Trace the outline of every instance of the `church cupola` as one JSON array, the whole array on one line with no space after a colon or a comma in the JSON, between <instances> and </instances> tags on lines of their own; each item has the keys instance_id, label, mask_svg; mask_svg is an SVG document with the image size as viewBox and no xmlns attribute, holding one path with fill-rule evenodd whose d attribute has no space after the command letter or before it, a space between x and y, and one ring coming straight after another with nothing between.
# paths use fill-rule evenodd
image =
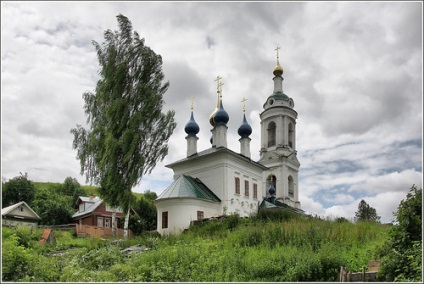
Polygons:
<instances>
[{"instance_id":1,"label":"church cupola","mask_svg":"<svg viewBox=\"0 0 424 284\"><path fill-rule=\"evenodd\" d=\"M240 154L241 154L249 158L251 157L250 148L250 143L251 139L249 137L252 132L252 128L248 123L246 119L245 112L245 102L247 101L244 97L242 101L244 105L243 110L243 120L241 125L238 130L238 134L242 137L239 139L240 145Z\"/></svg>"},{"instance_id":2,"label":"church cupola","mask_svg":"<svg viewBox=\"0 0 424 284\"><path fill-rule=\"evenodd\" d=\"M199 131L200 129L194 118L193 111L193 103L194 97L192 97L191 115L190 119L185 126L185 131L187 135L186 137L187 143L187 157L197 153L197 143L198 137L195 135L200 132Z\"/></svg>"},{"instance_id":3,"label":"church cupola","mask_svg":"<svg viewBox=\"0 0 424 284\"><path fill-rule=\"evenodd\" d=\"M185 126L185 131L188 136L195 136L197 135L200 129L194 118L193 113L193 111L191 111L191 115L190 119Z\"/></svg>"},{"instance_id":4,"label":"church cupola","mask_svg":"<svg viewBox=\"0 0 424 284\"><path fill-rule=\"evenodd\" d=\"M226 134L227 136L227 128L228 130L227 124L229 120L229 115L225 110L223 106L222 93L222 86L225 84L220 81L223 78L217 76L216 80L217 82L217 90L218 98L217 107L213 113L210 116L209 122L213 127L212 131L211 129L212 135L211 141L213 147L227 147Z\"/></svg>"}]
</instances>

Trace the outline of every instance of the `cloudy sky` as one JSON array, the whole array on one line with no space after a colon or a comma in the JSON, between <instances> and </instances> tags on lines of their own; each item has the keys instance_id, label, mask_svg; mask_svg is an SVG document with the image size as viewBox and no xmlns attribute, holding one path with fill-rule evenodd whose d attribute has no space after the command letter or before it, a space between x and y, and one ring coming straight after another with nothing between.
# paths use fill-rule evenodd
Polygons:
<instances>
[{"instance_id":1,"label":"cloudy sky","mask_svg":"<svg viewBox=\"0 0 424 284\"><path fill-rule=\"evenodd\" d=\"M230 116L227 141L230 149L240 152L237 131L242 119L242 98L247 97L246 116L253 129L251 147L252 159L259 160L260 130L259 116L264 102L273 90L272 72L276 62L276 46L281 47L280 62L284 69L284 92L294 100L297 113L297 150L300 163L299 188L302 208L312 214L352 218L362 198L373 207L386 223L394 219L392 214L413 184L422 187L422 105L423 101L422 74L422 7L422 2L210 2L13 2L1 1L1 169L4 182L27 171L30 180L46 182L63 182L66 177L74 177L85 185L85 176L80 175L80 165L72 146L73 137L69 130L79 124L85 125L82 94L86 91L94 91L98 76L99 67L92 41L103 42L103 31L117 29L116 15L121 14L127 16L146 44L163 57L163 71L171 86L165 96L165 110L175 109L178 124L170 140L169 154L133 191L140 192L149 189L159 194L171 183L173 172L164 166L186 156L185 126L190 114L190 97L195 96L194 116L200 127L198 151L210 148L210 127L208 118L216 102L216 75L222 76L224 106Z\"/></svg>"}]
</instances>

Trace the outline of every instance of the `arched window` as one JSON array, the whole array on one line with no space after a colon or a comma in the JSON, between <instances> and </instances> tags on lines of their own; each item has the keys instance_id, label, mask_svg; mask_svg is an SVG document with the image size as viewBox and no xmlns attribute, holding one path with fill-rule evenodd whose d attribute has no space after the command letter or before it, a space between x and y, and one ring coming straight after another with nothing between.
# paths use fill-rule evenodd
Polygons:
<instances>
[{"instance_id":1,"label":"arched window","mask_svg":"<svg viewBox=\"0 0 424 284\"><path fill-rule=\"evenodd\" d=\"M276 126L275 122L271 121L268 125L268 130L267 128L268 134L268 147L277 145L276 144Z\"/></svg>"},{"instance_id":2,"label":"arched window","mask_svg":"<svg viewBox=\"0 0 424 284\"><path fill-rule=\"evenodd\" d=\"M276 177L273 175L269 175L266 181L266 192L267 196L269 193L268 191L270 187L271 183L272 183L273 186L277 193L276 181Z\"/></svg>"},{"instance_id":3,"label":"arched window","mask_svg":"<svg viewBox=\"0 0 424 284\"><path fill-rule=\"evenodd\" d=\"M288 178L288 193L290 197L294 197L294 185L293 178L294 177L290 176Z\"/></svg>"},{"instance_id":4,"label":"arched window","mask_svg":"<svg viewBox=\"0 0 424 284\"><path fill-rule=\"evenodd\" d=\"M293 124L291 123L289 123L288 128L288 140L289 146L293 148L294 142L293 144L294 137L294 133Z\"/></svg>"}]
</instances>

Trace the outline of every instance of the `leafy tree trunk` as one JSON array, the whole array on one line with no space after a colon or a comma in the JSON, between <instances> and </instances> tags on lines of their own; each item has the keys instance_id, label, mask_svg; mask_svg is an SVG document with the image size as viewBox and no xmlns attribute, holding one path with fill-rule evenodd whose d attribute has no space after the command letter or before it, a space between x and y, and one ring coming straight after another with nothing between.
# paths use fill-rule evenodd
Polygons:
<instances>
[{"instance_id":1,"label":"leafy tree trunk","mask_svg":"<svg viewBox=\"0 0 424 284\"><path fill-rule=\"evenodd\" d=\"M128 239L128 234L129 234L128 230L129 224L130 208L129 208L126 215L125 219L124 228L124 239Z\"/></svg>"},{"instance_id":2,"label":"leafy tree trunk","mask_svg":"<svg viewBox=\"0 0 424 284\"><path fill-rule=\"evenodd\" d=\"M116 207L113 208L112 217L112 236L114 237L116 236L117 226L116 211Z\"/></svg>"}]
</instances>

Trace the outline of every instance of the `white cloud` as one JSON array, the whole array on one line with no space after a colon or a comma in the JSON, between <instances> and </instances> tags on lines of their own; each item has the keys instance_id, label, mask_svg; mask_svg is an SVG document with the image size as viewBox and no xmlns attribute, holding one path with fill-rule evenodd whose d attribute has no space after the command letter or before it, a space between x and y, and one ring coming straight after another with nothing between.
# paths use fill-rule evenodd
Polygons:
<instances>
[{"instance_id":1,"label":"white cloud","mask_svg":"<svg viewBox=\"0 0 424 284\"><path fill-rule=\"evenodd\" d=\"M133 27L153 50L163 57L165 78L171 82L165 97L165 109L176 109L177 128L169 141L169 154L134 190L139 191L150 189L159 193L172 179L172 171L163 166L186 156L184 126L190 115L190 96L195 96L194 116L200 127L198 150L208 149L211 135L208 119L216 104L215 76L222 75L224 83L224 106L230 116L228 138L229 149L239 152L237 130L242 120L242 97L248 98L246 116L253 129L251 146L252 158L258 161L260 145L260 115L264 101L273 91L272 72L275 65L275 46L282 46L280 60L284 70L284 92L293 98L298 115L296 140L299 160L301 164L299 185L302 208L314 214L341 214L352 217L361 198L373 203L379 198L387 205L375 204L378 213L387 221L413 183L422 184L422 3L414 2L245 2L183 2L1 2L2 38L2 98L2 177L11 178L25 171L33 181L61 182L68 176L76 177L83 184L86 178L79 175L80 169L69 130L79 124L85 125L82 92L95 90L99 67L92 40L102 43L104 30L117 30L116 14L122 13L131 20Z\"/></svg>"}]
</instances>

